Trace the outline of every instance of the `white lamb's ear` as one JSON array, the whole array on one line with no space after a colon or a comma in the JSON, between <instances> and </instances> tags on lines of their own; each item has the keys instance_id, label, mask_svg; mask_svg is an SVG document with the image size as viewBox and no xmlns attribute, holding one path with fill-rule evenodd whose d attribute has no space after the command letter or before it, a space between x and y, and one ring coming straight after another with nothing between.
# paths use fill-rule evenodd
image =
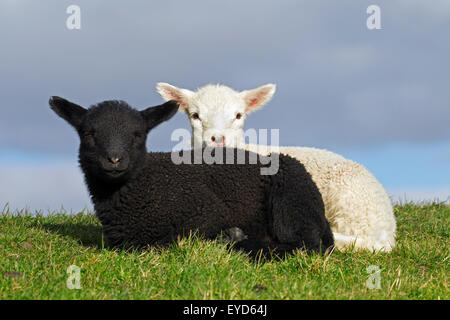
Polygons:
<instances>
[{"instance_id":1,"label":"white lamb's ear","mask_svg":"<svg viewBox=\"0 0 450 320\"><path fill-rule=\"evenodd\" d=\"M258 109L267 103L271 100L276 90L276 84L267 84L262 86L255 89L242 91L238 94L242 97L246 104L246 112L250 112L254 111Z\"/></svg>"},{"instance_id":2,"label":"white lamb's ear","mask_svg":"<svg viewBox=\"0 0 450 320\"><path fill-rule=\"evenodd\" d=\"M177 101L181 110L187 110L189 103L189 98L195 93L187 89L178 88L167 83L159 82L156 87L157 91L161 96L164 100L168 101L173 100Z\"/></svg>"}]
</instances>

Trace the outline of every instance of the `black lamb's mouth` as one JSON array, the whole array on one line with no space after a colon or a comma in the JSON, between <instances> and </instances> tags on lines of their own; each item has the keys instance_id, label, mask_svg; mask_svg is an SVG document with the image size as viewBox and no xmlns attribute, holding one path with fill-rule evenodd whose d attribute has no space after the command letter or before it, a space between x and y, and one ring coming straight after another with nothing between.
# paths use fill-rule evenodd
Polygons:
<instances>
[{"instance_id":1,"label":"black lamb's mouth","mask_svg":"<svg viewBox=\"0 0 450 320\"><path fill-rule=\"evenodd\" d=\"M106 175L110 176L111 177L119 177L123 175L125 172L126 174L127 169L119 170L120 169L107 170L105 169L104 171Z\"/></svg>"}]
</instances>

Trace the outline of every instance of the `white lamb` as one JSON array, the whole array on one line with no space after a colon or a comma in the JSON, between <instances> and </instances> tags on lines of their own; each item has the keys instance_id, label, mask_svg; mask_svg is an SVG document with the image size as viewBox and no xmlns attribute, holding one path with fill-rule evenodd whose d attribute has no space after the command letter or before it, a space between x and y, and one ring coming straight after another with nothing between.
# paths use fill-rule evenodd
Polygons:
<instances>
[{"instance_id":1,"label":"white lamb","mask_svg":"<svg viewBox=\"0 0 450 320\"><path fill-rule=\"evenodd\" d=\"M245 119L249 113L258 109L268 102L274 94L276 87L272 84L268 84L255 89L238 92L224 85L206 85L195 92L185 89L178 88L165 83L158 83L157 90L164 100L175 100L179 103L180 107L188 116L192 127L192 144L199 146L203 145L214 146L240 147L263 154L267 154L273 151L292 156L303 164L320 190L325 205L326 215L334 235L336 248L343 250L353 247L356 250L371 250L388 252L392 250L395 245L396 223L391 202L384 188L370 172L363 166L339 155L326 150L306 147L285 147L254 145L245 145L243 128Z\"/></svg>"}]
</instances>

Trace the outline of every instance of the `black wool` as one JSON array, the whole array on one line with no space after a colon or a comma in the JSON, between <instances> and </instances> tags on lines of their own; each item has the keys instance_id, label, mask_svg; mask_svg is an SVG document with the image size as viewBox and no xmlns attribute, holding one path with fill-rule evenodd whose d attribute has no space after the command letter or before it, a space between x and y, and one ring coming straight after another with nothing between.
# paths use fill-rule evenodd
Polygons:
<instances>
[{"instance_id":1,"label":"black wool","mask_svg":"<svg viewBox=\"0 0 450 320\"><path fill-rule=\"evenodd\" d=\"M212 152L231 152L236 160L238 151L246 154L244 164L174 164L172 153L147 153L145 147L146 134L155 126L173 116L179 106L173 101L139 112L121 101L106 101L89 109L85 109L59 97L52 97L50 104L53 110L72 125L80 136L79 160L97 215L103 226L104 235L109 245L116 247L128 247L163 246L194 230L209 240L215 238L222 232L238 227L247 237L236 244L236 248L255 254L260 250L267 252L274 250L281 254L299 248L314 251L324 251L333 245L333 237L324 212L324 206L320 193L303 165L289 156L279 155L279 165L277 173L272 175L261 175L261 168L267 167L261 156L243 150L218 148ZM193 150L183 152L193 159ZM258 159L257 163L250 163L249 158Z\"/></svg>"}]
</instances>

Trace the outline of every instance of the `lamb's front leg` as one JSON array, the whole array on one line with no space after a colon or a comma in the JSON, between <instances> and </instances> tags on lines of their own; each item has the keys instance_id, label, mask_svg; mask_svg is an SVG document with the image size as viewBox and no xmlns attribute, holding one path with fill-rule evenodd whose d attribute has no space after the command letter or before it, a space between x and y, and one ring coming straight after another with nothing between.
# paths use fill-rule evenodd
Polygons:
<instances>
[{"instance_id":1,"label":"lamb's front leg","mask_svg":"<svg viewBox=\"0 0 450 320\"><path fill-rule=\"evenodd\" d=\"M233 227L228 229L223 230L219 236L218 237L219 242L227 244L234 243L238 243L244 240L248 239L248 236L244 234L243 230L237 227Z\"/></svg>"},{"instance_id":2,"label":"lamb's front leg","mask_svg":"<svg viewBox=\"0 0 450 320\"><path fill-rule=\"evenodd\" d=\"M201 205L199 205L195 213L189 212L185 215L190 217L184 220L180 226L184 233L191 231L195 231L204 238L212 240L217 239L224 243L236 242L240 241L246 237L242 230L230 224L230 217L233 215L230 209L216 197L214 193L207 190L205 190L204 201Z\"/></svg>"}]
</instances>

